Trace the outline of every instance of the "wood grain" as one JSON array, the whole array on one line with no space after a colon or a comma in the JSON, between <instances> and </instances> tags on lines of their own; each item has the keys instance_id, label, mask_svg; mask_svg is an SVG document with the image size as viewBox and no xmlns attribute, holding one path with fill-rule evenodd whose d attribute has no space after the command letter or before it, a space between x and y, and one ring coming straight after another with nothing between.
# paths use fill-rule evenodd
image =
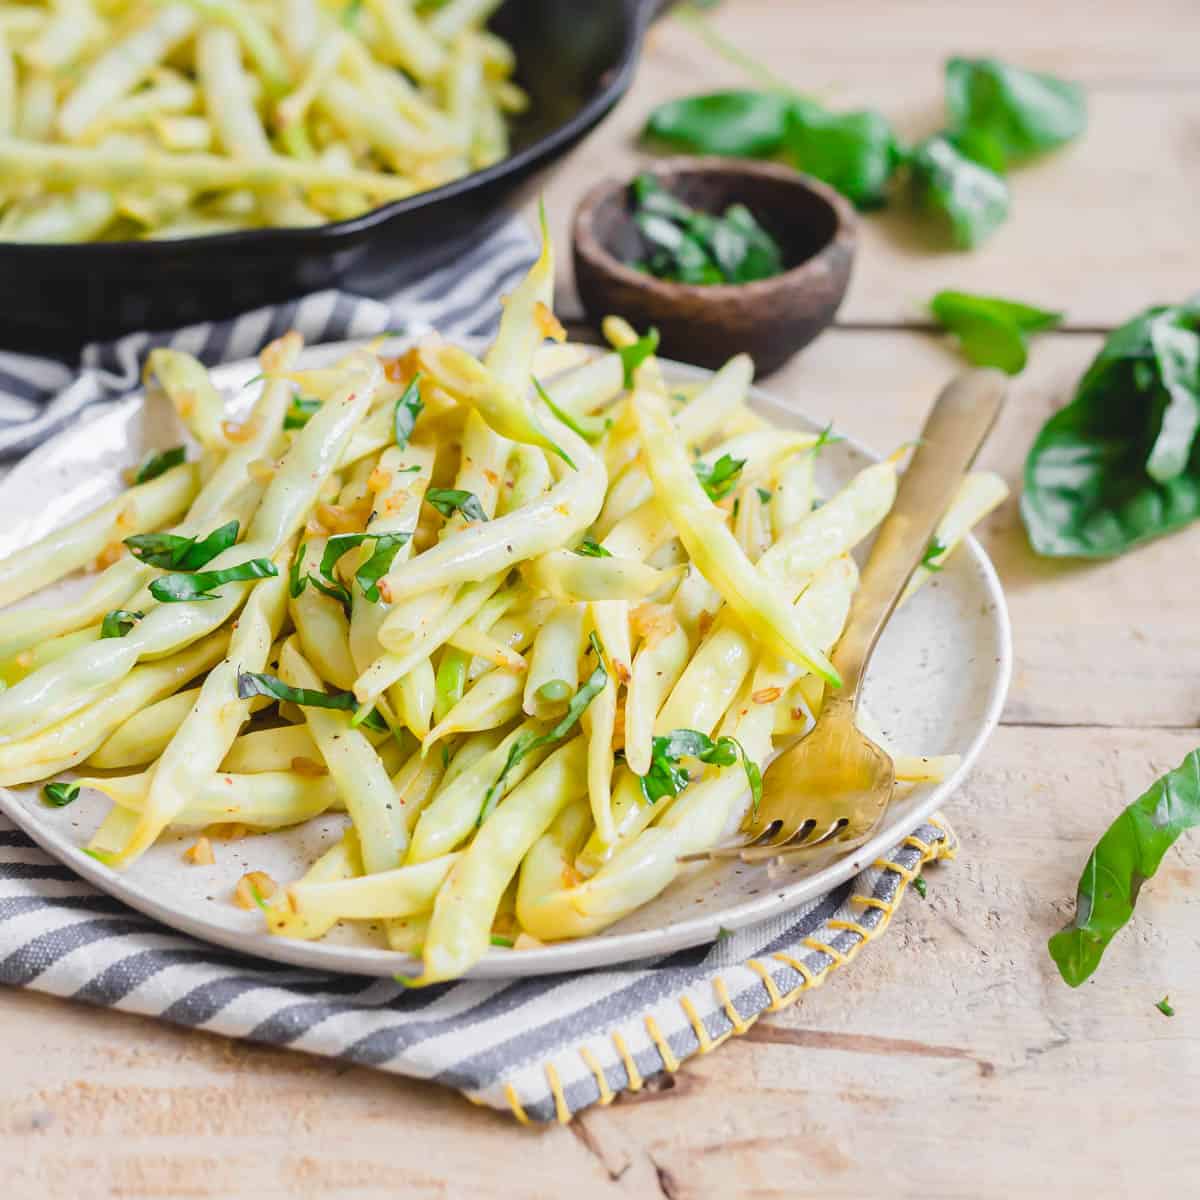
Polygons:
<instances>
[{"instance_id":1,"label":"wood grain","mask_svg":"<svg viewBox=\"0 0 1200 1200\"><path fill-rule=\"evenodd\" d=\"M633 1101L590 1111L571 1127L526 1131L441 1089L22 992L0 991L0 1173L9 1195L64 1200L99 1197L389 1200L393 1197L665 1197L672 1200L790 1197L1004 1198L1053 1195L1144 1199L1187 1194L1200 1174L1200 970L1196 941L1200 842L1184 839L1143 892L1138 914L1089 984L1074 992L1060 983L1044 950L1045 938L1068 916L1079 870L1096 835L1122 806L1196 744L1200 706L1197 529L1106 564L1078 567L1034 560L1010 502L983 534L1006 585L1016 633L1017 670L1005 721L951 813L964 844L958 863L930 871L928 901L909 900L888 936L833 983ZM1089 85L1093 125L1084 143L1016 176L1014 220L977 255L932 254L897 215L868 219L844 320L852 326L825 335L770 383L781 397L885 450L912 436L931 397L959 363L947 341L920 328L925 300L945 285L1010 294L1067 309L1074 329L1110 328L1140 306L1195 290L1194 211L1200 172L1200 7L1190 0L1141 0L1136 4L860 0L852 6L727 0L717 24L798 86L840 104L878 104L912 136L937 124L942 60L949 52L990 53L1075 76ZM658 28L631 97L551 184L547 201L561 238L576 200L598 177L632 172L631 138L652 102L738 79L686 30L669 21ZM1065 399L1100 338L1081 332L1041 338L986 455L1014 485L1034 430ZM1168 991L1179 1015L1168 1021L1152 1007Z\"/></svg>"}]
</instances>

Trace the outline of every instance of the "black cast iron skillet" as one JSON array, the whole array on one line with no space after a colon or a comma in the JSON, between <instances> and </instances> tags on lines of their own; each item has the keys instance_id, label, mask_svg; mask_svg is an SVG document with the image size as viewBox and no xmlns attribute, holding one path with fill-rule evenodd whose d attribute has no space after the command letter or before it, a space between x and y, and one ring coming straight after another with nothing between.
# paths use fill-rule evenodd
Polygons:
<instances>
[{"instance_id":1,"label":"black cast iron skillet","mask_svg":"<svg viewBox=\"0 0 1200 1200\"><path fill-rule=\"evenodd\" d=\"M0 347L68 354L85 342L146 328L160 329L223 316L334 286L362 295L382 295L450 260L481 238L515 205L524 199L541 169L562 155L603 119L629 87L647 23L667 4L660 0L505 0L490 25L515 47L518 80L532 96L530 110L513 128L513 153L500 163L436 189L386 205L351 220L311 228L257 230L168 241L37 245L0 243Z\"/></svg>"}]
</instances>

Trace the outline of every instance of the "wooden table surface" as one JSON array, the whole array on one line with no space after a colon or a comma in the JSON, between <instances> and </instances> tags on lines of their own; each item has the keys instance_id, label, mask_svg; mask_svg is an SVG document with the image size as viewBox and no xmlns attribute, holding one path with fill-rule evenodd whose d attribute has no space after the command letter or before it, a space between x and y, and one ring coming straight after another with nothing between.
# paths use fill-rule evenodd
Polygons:
<instances>
[{"instance_id":1,"label":"wooden table surface","mask_svg":"<svg viewBox=\"0 0 1200 1200\"><path fill-rule=\"evenodd\" d=\"M438 1088L20 992L0 991L0 1172L8 1195L76 1200L94 1197L593 1197L1000 1197L1053 1195L1141 1198L1195 1193L1200 1166L1200 943L1196 931L1200 841L1184 839L1143 893L1138 914L1089 984L1073 992L1060 983L1044 945L1069 912L1079 869L1096 836L1123 804L1196 744L1200 706L1199 529L1110 563L1081 568L1035 560L1010 501L983 534L1008 590L1018 661L1004 722L950 812L964 843L958 863L929 872L928 901L910 900L886 937L828 986L633 1101L590 1111L571 1126L529 1131ZM864 220L858 268L839 325L770 382L780 396L885 450L908 438L957 358L926 326L921 306L940 287L959 286L1067 309L1067 331L1040 339L985 458L1015 486L1034 430L1065 398L1105 332L1145 304L1177 300L1200 287L1196 238L1200 168L1200 8L1193 0L1140 0L1136 3L922 0L844 4L727 0L715 22L798 87L840 106L876 104L912 135L938 124L942 61L950 53L991 54L1074 77L1088 85L1092 125L1083 142L1015 175L1013 219L975 254L940 253L898 212ZM561 233L576 198L596 178L633 169L632 135L657 100L739 81L686 27L667 21L654 31L632 95L550 184L547 200ZM1153 1006L1168 991L1179 1015L1168 1021ZM573 312L567 278L560 310Z\"/></svg>"}]
</instances>

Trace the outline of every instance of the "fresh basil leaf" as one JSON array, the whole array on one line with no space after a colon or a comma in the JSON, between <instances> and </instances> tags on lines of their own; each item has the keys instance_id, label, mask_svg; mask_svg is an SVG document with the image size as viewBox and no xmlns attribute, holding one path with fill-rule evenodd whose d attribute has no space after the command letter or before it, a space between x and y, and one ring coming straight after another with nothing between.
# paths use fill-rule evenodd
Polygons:
<instances>
[{"instance_id":1,"label":"fresh basil leaf","mask_svg":"<svg viewBox=\"0 0 1200 1200\"><path fill-rule=\"evenodd\" d=\"M693 464L694 471L709 498L716 502L723 499L736 487L746 460L733 458L727 454L723 454L711 467L702 461L698 461Z\"/></svg>"},{"instance_id":2,"label":"fresh basil leaf","mask_svg":"<svg viewBox=\"0 0 1200 1200\"><path fill-rule=\"evenodd\" d=\"M218 528L202 539L164 533L136 534L123 540L132 555L143 563L166 570L194 571L200 569L238 541L239 522L234 520Z\"/></svg>"},{"instance_id":3,"label":"fresh basil leaf","mask_svg":"<svg viewBox=\"0 0 1200 1200\"><path fill-rule=\"evenodd\" d=\"M910 162L914 199L918 206L944 223L955 246L968 250L981 243L1003 223L1008 214L1009 192L1005 180L993 171L967 157L944 136L936 135L919 144L913 152Z\"/></svg>"},{"instance_id":4,"label":"fresh basil leaf","mask_svg":"<svg viewBox=\"0 0 1200 1200\"><path fill-rule=\"evenodd\" d=\"M417 419L425 407L419 392L420 374L416 374L395 404L393 424L395 444L401 449L406 448L411 437Z\"/></svg>"},{"instance_id":5,"label":"fresh basil leaf","mask_svg":"<svg viewBox=\"0 0 1200 1200\"><path fill-rule=\"evenodd\" d=\"M398 551L413 537L411 532L396 531L388 533L375 533L367 532L337 535L329 539L320 564L321 579L310 575L311 583L327 594L346 603L350 603L350 594L335 579L333 573L337 563L345 553L369 540L374 542L374 551L359 567L354 577L365 598L372 603L379 602L378 580L388 573Z\"/></svg>"},{"instance_id":6,"label":"fresh basil leaf","mask_svg":"<svg viewBox=\"0 0 1200 1200\"><path fill-rule=\"evenodd\" d=\"M1112 557L1154 537L1180 529L1200 516L1200 336L1200 303L1149 308L1112 333L1082 378L1071 402L1045 423L1027 457L1021 511L1033 549L1044 556Z\"/></svg>"},{"instance_id":7,"label":"fresh basil leaf","mask_svg":"<svg viewBox=\"0 0 1200 1200\"><path fill-rule=\"evenodd\" d=\"M377 603L380 598L377 582L389 572L398 552L412 538L412 532L397 532L375 535L375 547L371 556L362 563L355 575L355 579L367 600L372 603Z\"/></svg>"},{"instance_id":8,"label":"fresh basil leaf","mask_svg":"<svg viewBox=\"0 0 1200 1200\"><path fill-rule=\"evenodd\" d=\"M659 345L659 331L652 327L647 333L631 344L617 349L616 352L621 361L624 375L624 388L629 389L634 386L634 375L636 371L647 358L655 354Z\"/></svg>"},{"instance_id":9,"label":"fresh basil leaf","mask_svg":"<svg viewBox=\"0 0 1200 1200\"><path fill-rule=\"evenodd\" d=\"M1011 374L1019 373L1027 362L1027 334L1054 328L1062 322L1063 314L1004 299L956 291L941 291L932 299L930 306L932 314L939 323L958 337L964 355L975 365L997 367Z\"/></svg>"},{"instance_id":10,"label":"fresh basil leaf","mask_svg":"<svg viewBox=\"0 0 1200 1200\"><path fill-rule=\"evenodd\" d=\"M1169 1001L1169 996L1165 996L1155 1004L1156 1009L1166 1017L1173 1017L1176 1011Z\"/></svg>"},{"instance_id":11,"label":"fresh basil leaf","mask_svg":"<svg viewBox=\"0 0 1200 1200\"><path fill-rule=\"evenodd\" d=\"M1200 751L1192 750L1177 768L1160 777L1145 793L1125 809L1102 836L1087 861L1079 883L1075 919L1049 939L1048 949L1065 982L1073 987L1081 984L1094 972L1113 937L1131 919L1141 886L1155 874L1165 854L1184 831L1200 824Z\"/></svg>"},{"instance_id":12,"label":"fresh basil leaf","mask_svg":"<svg viewBox=\"0 0 1200 1200\"><path fill-rule=\"evenodd\" d=\"M144 617L144 613L139 611L119 610L109 611L102 620L100 637L104 639L124 637L133 627L136 622Z\"/></svg>"},{"instance_id":13,"label":"fresh basil leaf","mask_svg":"<svg viewBox=\"0 0 1200 1200\"><path fill-rule=\"evenodd\" d=\"M310 573L308 579L312 586L325 595L341 604L346 616L350 617L352 610L352 596L348 588L339 581L325 579Z\"/></svg>"},{"instance_id":14,"label":"fresh basil leaf","mask_svg":"<svg viewBox=\"0 0 1200 1200\"><path fill-rule=\"evenodd\" d=\"M676 224L683 224L689 219L693 211L664 187L652 173L642 171L634 180L631 186L636 210L645 213L658 215Z\"/></svg>"},{"instance_id":15,"label":"fresh basil leaf","mask_svg":"<svg viewBox=\"0 0 1200 1200\"><path fill-rule=\"evenodd\" d=\"M773 497L773 493L770 491L761 487L757 487L755 489L761 504L765 505L769 503Z\"/></svg>"},{"instance_id":16,"label":"fresh basil leaf","mask_svg":"<svg viewBox=\"0 0 1200 1200\"><path fill-rule=\"evenodd\" d=\"M786 145L790 159L798 169L829 184L862 209L879 208L886 202L889 184L904 156L890 124L879 112L870 109L841 113L830 112L819 105L797 99L789 110L786 131Z\"/></svg>"},{"instance_id":17,"label":"fresh basil leaf","mask_svg":"<svg viewBox=\"0 0 1200 1200\"><path fill-rule=\"evenodd\" d=\"M927 899L927 884L923 876L917 876L913 881L913 888L922 899Z\"/></svg>"},{"instance_id":18,"label":"fresh basil leaf","mask_svg":"<svg viewBox=\"0 0 1200 1200\"><path fill-rule=\"evenodd\" d=\"M781 273L784 269L782 253L777 242L761 225L745 205L733 204L728 207L720 219L713 224L710 244L712 253L725 276L726 282L745 283L766 279Z\"/></svg>"},{"instance_id":19,"label":"fresh basil leaf","mask_svg":"<svg viewBox=\"0 0 1200 1200\"><path fill-rule=\"evenodd\" d=\"M78 798L81 789L78 784L63 782L53 782L43 785L43 798L45 803L54 807L64 807L72 803Z\"/></svg>"},{"instance_id":20,"label":"fresh basil leaf","mask_svg":"<svg viewBox=\"0 0 1200 1200\"><path fill-rule=\"evenodd\" d=\"M314 689L291 687L272 674L239 671L237 677L237 694L240 699L248 699L258 695L295 704L301 707L315 707L352 712L359 706L352 691L325 692Z\"/></svg>"},{"instance_id":21,"label":"fresh basil leaf","mask_svg":"<svg viewBox=\"0 0 1200 1200\"><path fill-rule=\"evenodd\" d=\"M488 517L484 511L478 498L473 492L455 489L429 488L425 494L425 500L446 518L450 518L457 510L469 521L487 521Z\"/></svg>"},{"instance_id":22,"label":"fresh basil leaf","mask_svg":"<svg viewBox=\"0 0 1200 1200\"><path fill-rule=\"evenodd\" d=\"M291 430L303 428L309 420L322 407L322 401L316 398L297 395L292 398L290 409L285 413L283 424L284 430Z\"/></svg>"},{"instance_id":23,"label":"fresh basil leaf","mask_svg":"<svg viewBox=\"0 0 1200 1200\"><path fill-rule=\"evenodd\" d=\"M726 90L667 102L652 111L645 128L645 134L694 153L753 158L768 157L778 152L784 145L792 97L784 92L741 90Z\"/></svg>"},{"instance_id":24,"label":"fresh basil leaf","mask_svg":"<svg viewBox=\"0 0 1200 1200\"><path fill-rule=\"evenodd\" d=\"M514 947L514 940L510 938L501 935L493 934L490 937L490 944L497 947L511 949Z\"/></svg>"},{"instance_id":25,"label":"fresh basil leaf","mask_svg":"<svg viewBox=\"0 0 1200 1200\"><path fill-rule=\"evenodd\" d=\"M952 132L965 139L964 148L970 154L972 145L988 144L994 162L997 156L1005 163L1016 163L1060 146L1081 135L1087 124L1086 100L1082 87L1049 75L1026 71L991 58L971 59L955 57L948 60L945 69L946 102Z\"/></svg>"},{"instance_id":26,"label":"fresh basil leaf","mask_svg":"<svg viewBox=\"0 0 1200 1200\"><path fill-rule=\"evenodd\" d=\"M940 572L943 568L942 564L938 561L941 556L945 554L948 548L938 540L936 536L929 542L925 550L919 566L933 573Z\"/></svg>"},{"instance_id":27,"label":"fresh basil leaf","mask_svg":"<svg viewBox=\"0 0 1200 1200\"><path fill-rule=\"evenodd\" d=\"M594 443L601 439L611 425L611 421L589 416L577 417L558 406L548 392L536 377L531 377L537 393L556 418L588 443Z\"/></svg>"},{"instance_id":28,"label":"fresh basil leaf","mask_svg":"<svg viewBox=\"0 0 1200 1200\"><path fill-rule=\"evenodd\" d=\"M309 581L309 576L303 572L306 547L306 543L302 542L296 546L289 569L289 593L292 598L298 598L303 592Z\"/></svg>"},{"instance_id":29,"label":"fresh basil leaf","mask_svg":"<svg viewBox=\"0 0 1200 1200\"><path fill-rule=\"evenodd\" d=\"M690 782L689 772L680 765L680 758L691 757L707 764L725 767L734 765L740 757L751 790L753 810L757 811L762 795L761 772L757 764L750 760L741 744L733 737L723 736L715 741L700 731L676 728L670 734L653 737L651 766L646 775L640 777L641 790L647 802L653 804L665 796L677 796Z\"/></svg>"},{"instance_id":30,"label":"fresh basil leaf","mask_svg":"<svg viewBox=\"0 0 1200 1200\"><path fill-rule=\"evenodd\" d=\"M186 461L186 450L184 446L179 446L160 452L153 452L146 456L134 474L134 485L148 482L162 475L168 470L180 465Z\"/></svg>"},{"instance_id":31,"label":"fresh basil leaf","mask_svg":"<svg viewBox=\"0 0 1200 1200\"><path fill-rule=\"evenodd\" d=\"M477 823L481 824L490 814L497 802L505 780L514 767L529 754L543 747L562 740L575 728L586 709L607 683L608 674L603 661L604 656L603 647L594 631L590 636L591 645L597 656L597 664L585 682L572 697L564 714L554 726L539 735L527 730L517 737L510 748L503 768L486 793Z\"/></svg>"},{"instance_id":32,"label":"fresh basil leaf","mask_svg":"<svg viewBox=\"0 0 1200 1200\"><path fill-rule=\"evenodd\" d=\"M825 447L846 441L844 436L835 433L831 421L820 433L809 451L817 456Z\"/></svg>"},{"instance_id":33,"label":"fresh basil leaf","mask_svg":"<svg viewBox=\"0 0 1200 1200\"><path fill-rule=\"evenodd\" d=\"M150 587L151 594L161 602L167 603L217 599L218 595L213 589L225 583L245 581L275 576L278 572L274 564L267 558L257 558L225 569L199 572L166 574L152 581Z\"/></svg>"},{"instance_id":34,"label":"fresh basil leaf","mask_svg":"<svg viewBox=\"0 0 1200 1200\"><path fill-rule=\"evenodd\" d=\"M580 544L576 547L574 552L582 556L598 558L612 557L612 553L594 539L588 538L584 538Z\"/></svg>"}]
</instances>

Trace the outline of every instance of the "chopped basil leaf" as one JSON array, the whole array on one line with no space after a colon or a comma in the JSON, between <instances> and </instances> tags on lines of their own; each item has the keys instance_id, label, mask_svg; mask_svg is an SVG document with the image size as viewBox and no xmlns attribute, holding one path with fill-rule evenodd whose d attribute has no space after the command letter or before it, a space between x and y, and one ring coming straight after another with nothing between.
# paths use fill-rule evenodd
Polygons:
<instances>
[{"instance_id":1,"label":"chopped basil leaf","mask_svg":"<svg viewBox=\"0 0 1200 1200\"><path fill-rule=\"evenodd\" d=\"M574 728L593 699L604 687L608 680L608 674L603 661L603 648L596 634L592 633L589 638L598 658L597 665L587 680L572 697L562 718L548 730L539 735L527 730L517 737L510 748L504 767L485 795L478 821L479 825L488 817L498 800L504 781L512 769L531 752L561 740Z\"/></svg>"},{"instance_id":2,"label":"chopped basil leaf","mask_svg":"<svg viewBox=\"0 0 1200 1200\"><path fill-rule=\"evenodd\" d=\"M761 503L765 505L771 501L773 493L768 490L761 487L756 487L756 492Z\"/></svg>"},{"instance_id":3,"label":"chopped basil leaf","mask_svg":"<svg viewBox=\"0 0 1200 1200\"><path fill-rule=\"evenodd\" d=\"M592 444L602 438L611 425L611 421L594 417L576 417L557 405L537 378L533 377L532 381L540 397L558 420L586 441Z\"/></svg>"},{"instance_id":4,"label":"chopped basil leaf","mask_svg":"<svg viewBox=\"0 0 1200 1200\"><path fill-rule=\"evenodd\" d=\"M377 583L389 571L397 553L412 537L412 532L396 532L375 534L368 532L337 535L329 539L320 564L320 574L331 581L336 564L344 554L368 540L373 540L375 544L374 552L360 567L354 576L365 597L374 604L380 599ZM320 587L318 580L312 576L313 585Z\"/></svg>"},{"instance_id":5,"label":"chopped basil leaf","mask_svg":"<svg viewBox=\"0 0 1200 1200\"><path fill-rule=\"evenodd\" d=\"M66 782L53 782L43 785L43 797L46 804L56 807L64 807L75 801L80 793L80 785Z\"/></svg>"},{"instance_id":6,"label":"chopped basil leaf","mask_svg":"<svg viewBox=\"0 0 1200 1200\"><path fill-rule=\"evenodd\" d=\"M482 507L478 498L473 492L456 489L430 488L425 492L425 500L438 510L444 517L449 518L458 510L469 521L487 521L488 518Z\"/></svg>"},{"instance_id":7,"label":"chopped basil leaf","mask_svg":"<svg viewBox=\"0 0 1200 1200\"><path fill-rule=\"evenodd\" d=\"M124 637L132 628L134 624L144 616L143 612L117 609L111 611L104 616L101 627L101 639Z\"/></svg>"},{"instance_id":8,"label":"chopped basil leaf","mask_svg":"<svg viewBox=\"0 0 1200 1200\"><path fill-rule=\"evenodd\" d=\"M624 377L623 382L626 389L634 387L634 374L644 361L655 353L659 345L659 331L654 327L632 344L618 348L616 352L622 363Z\"/></svg>"},{"instance_id":9,"label":"chopped basil leaf","mask_svg":"<svg viewBox=\"0 0 1200 1200\"><path fill-rule=\"evenodd\" d=\"M514 947L514 943L513 939L500 935L492 934L490 938L490 944L494 946L510 949Z\"/></svg>"},{"instance_id":10,"label":"chopped basil leaf","mask_svg":"<svg viewBox=\"0 0 1200 1200\"><path fill-rule=\"evenodd\" d=\"M328 692L289 686L274 675L239 671L237 678L237 693L239 698L246 699L260 695L276 700L289 702L302 707L314 707L355 713L358 703L352 691ZM371 709L356 723L379 732L386 732L391 728L378 709Z\"/></svg>"},{"instance_id":11,"label":"chopped basil leaf","mask_svg":"<svg viewBox=\"0 0 1200 1200\"><path fill-rule=\"evenodd\" d=\"M132 555L143 563L166 570L191 571L200 569L238 541L239 523L235 520L218 528L202 539L165 533L153 533L134 535L123 540Z\"/></svg>"},{"instance_id":12,"label":"chopped basil leaf","mask_svg":"<svg viewBox=\"0 0 1200 1200\"><path fill-rule=\"evenodd\" d=\"M932 572L938 572L943 569L943 565L937 561L949 549L934 536L929 543L923 555L920 566Z\"/></svg>"},{"instance_id":13,"label":"chopped basil leaf","mask_svg":"<svg viewBox=\"0 0 1200 1200\"><path fill-rule=\"evenodd\" d=\"M315 575L310 574L307 579L318 591L341 604L346 615L350 616L352 608L352 597L349 589L336 580L330 581Z\"/></svg>"},{"instance_id":14,"label":"chopped basil leaf","mask_svg":"<svg viewBox=\"0 0 1200 1200\"><path fill-rule=\"evenodd\" d=\"M1176 1011L1169 1001L1169 996L1165 996L1154 1005L1165 1017L1173 1017Z\"/></svg>"},{"instance_id":15,"label":"chopped basil leaf","mask_svg":"<svg viewBox=\"0 0 1200 1200\"><path fill-rule=\"evenodd\" d=\"M597 558L612 557L611 552L593 539L589 538L584 538L580 544L574 551L578 555Z\"/></svg>"},{"instance_id":16,"label":"chopped basil leaf","mask_svg":"<svg viewBox=\"0 0 1200 1200\"><path fill-rule=\"evenodd\" d=\"M665 796L676 796L688 785L690 778L688 771L680 765L680 758L693 757L704 763L725 767L734 765L740 756L749 784L753 800L753 811L757 812L762 796L761 772L757 764L750 760L741 744L733 737L723 736L715 741L697 730L678 729L667 735L654 737L652 741L652 758L650 770L640 780L642 794L651 805Z\"/></svg>"},{"instance_id":17,"label":"chopped basil leaf","mask_svg":"<svg viewBox=\"0 0 1200 1200\"><path fill-rule=\"evenodd\" d=\"M695 473L710 499L717 501L727 496L736 486L746 460L732 458L729 454L724 454L710 467L701 460L693 464Z\"/></svg>"},{"instance_id":18,"label":"chopped basil leaf","mask_svg":"<svg viewBox=\"0 0 1200 1200\"><path fill-rule=\"evenodd\" d=\"M816 441L810 449L814 455L819 454L821 450L827 446L839 443L845 441L845 437L834 433L832 421L821 432Z\"/></svg>"},{"instance_id":19,"label":"chopped basil leaf","mask_svg":"<svg viewBox=\"0 0 1200 1200\"><path fill-rule=\"evenodd\" d=\"M295 395L292 400L291 406L283 419L283 429L288 430L303 428L309 420L322 407L322 401L316 398Z\"/></svg>"},{"instance_id":20,"label":"chopped basil leaf","mask_svg":"<svg viewBox=\"0 0 1200 1200\"><path fill-rule=\"evenodd\" d=\"M922 899L927 899L927 886L926 882L922 876L918 876L913 882L913 887Z\"/></svg>"},{"instance_id":21,"label":"chopped basil leaf","mask_svg":"<svg viewBox=\"0 0 1200 1200\"><path fill-rule=\"evenodd\" d=\"M134 475L134 484L140 484L148 482L160 476L173 467L180 465L186 461L186 449L182 445L160 452L152 452L142 461Z\"/></svg>"},{"instance_id":22,"label":"chopped basil leaf","mask_svg":"<svg viewBox=\"0 0 1200 1200\"><path fill-rule=\"evenodd\" d=\"M150 591L155 598L165 603L218 599L218 594L213 589L225 583L245 581L275 576L279 571L269 559L259 557L223 570L167 574L151 582Z\"/></svg>"},{"instance_id":23,"label":"chopped basil leaf","mask_svg":"<svg viewBox=\"0 0 1200 1200\"><path fill-rule=\"evenodd\" d=\"M416 422L424 407L419 391L420 374L414 377L396 403L394 411L394 436L397 447L403 449L407 446Z\"/></svg>"},{"instance_id":24,"label":"chopped basil leaf","mask_svg":"<svg viewBox=\"0 0 1200 1200\"><path fill-rule=\"evenodd\" d=\"M303 572L306 543L300 542L296 549L289 568L289 593L292 598L298 598L303 592L309 581L309 576Z\"/></svg>"},{"instance_id":25,"label":"chopped basil leaf","mask_svg":"<svg viewBox=\"0 0 1200 1200\"><path fill-rule=\"evenodd\" d=\"M329 693L313 689L299 688L288 685L275 676L268 674L239 671L237 678L237 693L239 698L246 699L259 695L282 701L290 702L302 707L315 707L353 712L357 707L357 702L352 691L340 691Z\"/></svg>"}]
</instances>

